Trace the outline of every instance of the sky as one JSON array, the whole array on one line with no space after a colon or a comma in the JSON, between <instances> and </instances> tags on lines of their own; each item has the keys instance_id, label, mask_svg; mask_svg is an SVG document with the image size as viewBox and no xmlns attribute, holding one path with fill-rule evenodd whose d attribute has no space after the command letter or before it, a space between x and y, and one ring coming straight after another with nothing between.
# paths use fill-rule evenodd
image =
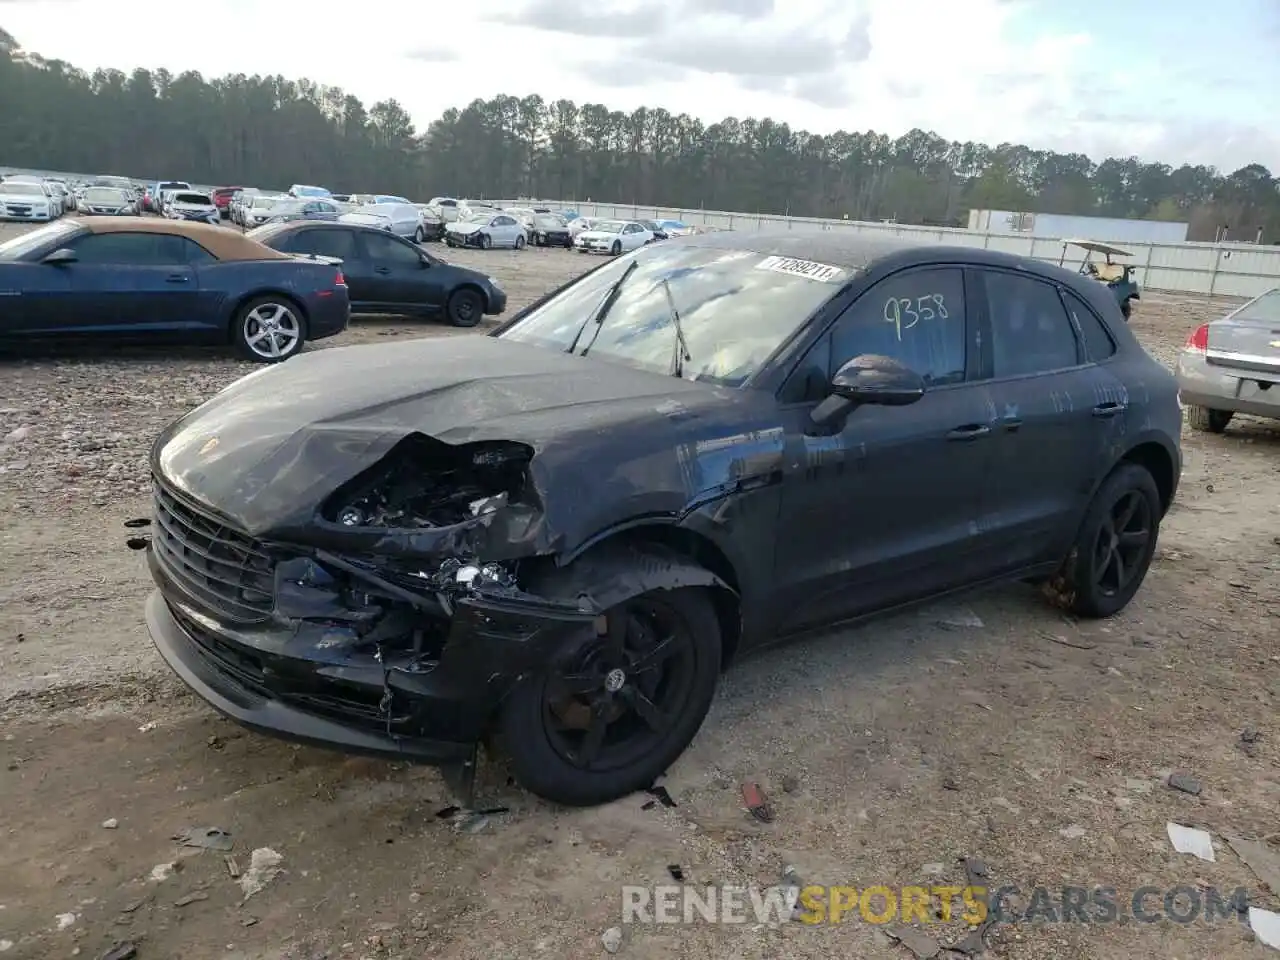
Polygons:
<instances>
[{"instance_id":1,"label":"sky","mask_svg":"<svg viewBox=\"0 0 1280 960\"><path fill-rule=\"evenodd\" d=\"M196 70L205 75L275 73L342 88L369 103L394 96L423 130L446 109L501 94L602 103L616 110L658 106L712 123L727 116L769 118L817 133L869 129L897 136L916 126L957 140L1024 143L1035 148L1178 163L1204 163L1229 171L1253 162L1280 171L1280 0L1127 0L1098 4L1043 0L468 0L464 1L364 0L355 8L285 0L210 0L175 18L173 4L153 0L0 0L0 22L27 50L85 68Z\"/></svg>"}]
</instances>

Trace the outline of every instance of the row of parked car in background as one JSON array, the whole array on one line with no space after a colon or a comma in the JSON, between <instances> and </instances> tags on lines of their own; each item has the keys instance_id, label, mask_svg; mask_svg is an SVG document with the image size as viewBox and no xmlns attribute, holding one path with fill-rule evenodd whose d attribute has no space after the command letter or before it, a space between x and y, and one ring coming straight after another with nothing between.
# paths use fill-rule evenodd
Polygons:
<instances>
[{"instance_id":1,"label":"row of parked car in background","mask_svg":"<svg viewBox=\"0 0 1280 960\"><path fill-rule=\"evenodd\" d=\"M526 201L500 202L439 196L418 204L403 196L371 193L337 194L317 185L295 184L283 192L244 186L222 186L206 190L179 179L143 183L121 176L102 176L81 182L33 175L12 175L0 181L0 218L41 222L54 220L70 210L91 215L140 215L148 212L172 219L217 224L225 219L247 231L270 224L298 221L345 222L373 227L413 242L444 241L449 247L504 248L548 247L617 255L656 241L706 230L671 220L624 220L583 217L576 212Z\"/></svg>"}]
</instances>

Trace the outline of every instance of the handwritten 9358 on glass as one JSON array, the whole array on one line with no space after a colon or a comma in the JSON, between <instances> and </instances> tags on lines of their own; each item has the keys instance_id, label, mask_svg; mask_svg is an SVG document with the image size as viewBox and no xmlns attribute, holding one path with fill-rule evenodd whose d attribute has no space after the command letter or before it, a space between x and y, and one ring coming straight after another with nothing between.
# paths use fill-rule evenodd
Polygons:
<instances>
[{"instance_id":1,"label":"handwritten 9358 on glass","mask_svg":"<svg viewBox=\"0 0 1280 960\"><path fill-rule=\"evenodd\" d=\"M883 315L886 322L894 325L898 341L902 341L902 331L912 329L921 320L928 322L936 319L947 319L949 315L946 307L944 294L930 293L913 298L903 297L890 297L884 304Z\"/></svg>"}]
</instances>

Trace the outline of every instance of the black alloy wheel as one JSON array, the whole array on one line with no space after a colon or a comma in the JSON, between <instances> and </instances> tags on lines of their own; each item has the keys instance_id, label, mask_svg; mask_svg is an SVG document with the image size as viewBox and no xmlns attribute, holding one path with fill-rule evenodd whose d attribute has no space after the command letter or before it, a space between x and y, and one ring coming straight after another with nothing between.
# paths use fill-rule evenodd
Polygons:
<instances>
[{"instance_id":1,"label":"black alloy wheel","mask_svg":"<svg viewBox=\"0 0 1280 960\"><path fill-rule=\"evenodd\" d=\"M1120 463L1100 486L1083 520L1075 543L1061 569L1045 586L1046 592L1053 600L1081 617L1096 618L1108 617L1120 611L1130 602L1145 579L1155 552L1163 510L1160 494L1151 473L1144 467L1133 463Z\"/></svg>"},{"instance_id":2,"label":"black alloy wheel","mask_svg":"<svg viewBox=\"0 0 1280 960\"><path fill-rule=\"evenodd\" d=\"M1151 506L1138 490L1130 490L1119 497L1104 516L1095 539L1092 567L1095 584L1103 596L1112 597L1124 592L1133 578L1142 572L1142 562L1155 535Z\"/></svg>"},{"instance_id":3,"label":"black alloy wheel","mask_svg":"<svg viewBox=\"0 0 1280 960\"><path fill-rule=\"evenodd\" d=\"M704 590L653 591L614 607L570 643L543 674L519 685L503 707L502 738L518 780L533 793L563 805L582 806L610 801L652 784L686 748L708 712L721 668L718 621Z\"/></svg>"}]
</instances>

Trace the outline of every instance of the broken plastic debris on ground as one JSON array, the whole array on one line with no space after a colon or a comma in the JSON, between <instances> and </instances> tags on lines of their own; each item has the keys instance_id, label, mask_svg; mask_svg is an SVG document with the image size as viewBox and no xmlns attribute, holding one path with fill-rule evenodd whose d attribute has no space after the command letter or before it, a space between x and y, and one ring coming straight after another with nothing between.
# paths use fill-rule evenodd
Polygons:
<instances>
[{"instance_id":1,"label":"broken plastic debris on ground","mask_svg":"<svg viewBox=\"0 0 1280 960\"><path fill-rule=\"evenodd\" d=\"M1176 852L1184 854L1189 854L1208 862L1216 862L1211 834L1203 830L1184 826L1169 821L1166 826L1168 836Z\"/></svg>"},{"instance_id":2,"label":"broken plastic debris on ground","mask_svg":"<svg viewBox=\"0 0 1280 960\"><path fill-rule=\"evenodd\" d=\"M282 872L283 856L271 848L263 847L253 849L249 866L238 880L245 901L260 892Z\"/></svg>"}]
</instances>

